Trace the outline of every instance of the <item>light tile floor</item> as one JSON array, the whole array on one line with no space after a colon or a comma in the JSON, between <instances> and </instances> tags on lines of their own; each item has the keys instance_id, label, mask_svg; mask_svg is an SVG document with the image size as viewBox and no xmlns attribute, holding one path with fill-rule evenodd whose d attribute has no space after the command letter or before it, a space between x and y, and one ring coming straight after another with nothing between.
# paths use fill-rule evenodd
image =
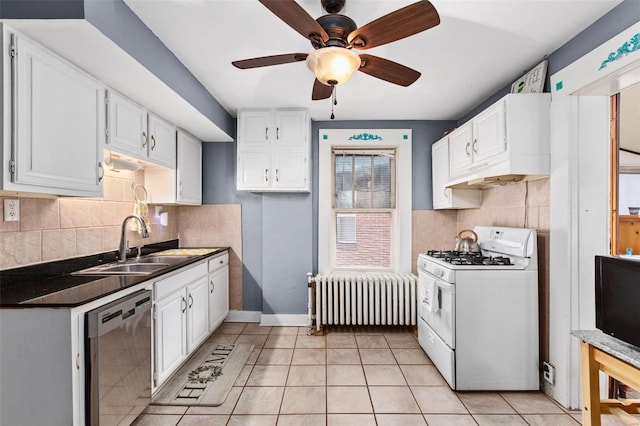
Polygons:
<instances>
[{"instance_id":1,"label":"light tile floor","mask_svg":"<svg viewBox=\"0 0 640 426\"><path fill-rule=\"evenodd\" d=\"M252 343L255 348L224 404L218 407L149 406L137 421L136 426L239 425L341 425L356 426L360 425L397 426L426 425L435 426L494 425L577 426L580 422L580 412L568 412L540 392L455 392L451 390L422 350L413 334L405 328L348 328L332 329L324 336L308 336L305 327L264 327L251 323L224 323L207 341L217 343ZM615 419L607 418L603 425L618 424Z\"/></svg>"}]
</instances>

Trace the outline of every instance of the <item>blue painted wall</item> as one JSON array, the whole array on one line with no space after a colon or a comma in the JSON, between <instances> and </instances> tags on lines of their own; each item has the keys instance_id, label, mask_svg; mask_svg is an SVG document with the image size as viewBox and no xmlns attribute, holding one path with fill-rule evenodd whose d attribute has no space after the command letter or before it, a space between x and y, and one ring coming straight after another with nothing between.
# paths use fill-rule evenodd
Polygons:
<instances>
[{"instance_id":1,"label":"blue painted wall","mask_svg":"<svg viewBox=\"0 0 640 426\"><path fill-rule=\"evenodd\" d=\"M570 64L640 20L640 0L625 0L620 4L568 42L547 56L548 64L548 77ZM519 74L514 76L504 87L471 110L457 121L459 125L464 123L495 102L506 94L510 93L512 83L518 78L543 60L545 58L541 58ZM546 79L544 92L550 92L549 79Z\"/></svg>"}]
</instances>

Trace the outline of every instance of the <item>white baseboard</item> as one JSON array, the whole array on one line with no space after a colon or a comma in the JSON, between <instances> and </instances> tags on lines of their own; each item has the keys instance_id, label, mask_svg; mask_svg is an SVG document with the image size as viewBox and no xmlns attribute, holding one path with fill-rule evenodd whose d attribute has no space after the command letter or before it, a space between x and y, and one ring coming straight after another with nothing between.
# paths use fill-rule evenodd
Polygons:
<instances>
[{"instance_id":1,"label":"white baseboard","mask_svg":"<svg viewBox=\"0 0 640 426\"><path fill-rule=\"evenodd\" d=\"M307 314L267 314L269 315L261 314L260 325L267 326L306 326L308 317Z\"/></svg>"},{"instance_id":2,"label":"white baseboard","mask_svg":"<svg viewBox=\"0 0 640 426\"><path fill-rule=\"evenodd\" d=\"M261 318L262 312L260 311L250 311L230 310L224 322L253 322L257 323L261 322Z\"/></svg>"}]
</instances>

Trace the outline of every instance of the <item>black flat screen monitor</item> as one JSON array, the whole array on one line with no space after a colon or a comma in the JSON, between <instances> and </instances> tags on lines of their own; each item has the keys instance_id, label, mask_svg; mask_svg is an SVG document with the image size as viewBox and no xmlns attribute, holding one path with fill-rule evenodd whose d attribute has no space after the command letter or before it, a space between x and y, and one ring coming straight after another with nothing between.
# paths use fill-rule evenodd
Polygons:
<instances>
[{"instance_id":1,"label":"black flat screen monitor","mask_svg":"<svg viewBox=\"0 0 640 426\"><path fill-rule=\"evenodd\" d=\"M596 327L605 333L631 344L640 347L640 260L634 260L614 257L596 256L595 260L596 308Z\"/></svg>"}]
</instances>

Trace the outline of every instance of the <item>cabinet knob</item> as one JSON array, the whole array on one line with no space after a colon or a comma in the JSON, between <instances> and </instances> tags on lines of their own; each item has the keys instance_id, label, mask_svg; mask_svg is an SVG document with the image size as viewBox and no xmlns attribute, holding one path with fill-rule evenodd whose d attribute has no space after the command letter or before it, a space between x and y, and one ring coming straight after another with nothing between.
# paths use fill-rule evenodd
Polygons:
<instances>
[{"instance_id":1,"label":"cabinet knob","mask_svg":"<svg viewBox=\"0 0 640 426\"><path fill-rule=\"evenodd\" d=\"M151 145L151 149L154 150L156 146L156 140L154 135L152 135L151 138L152 143Z\"/></svg>"},{"instance_id":2,"label":"cabinet knob","mask_svg":"<svg viewBox=\"0 0 640 426\"><path fill-rule=\"evenodd\" d=\"M143 141L142 147L145 148L148 142L148 140L146 132L143 131L142 135Z\"/></svg>"}]
</instances>

